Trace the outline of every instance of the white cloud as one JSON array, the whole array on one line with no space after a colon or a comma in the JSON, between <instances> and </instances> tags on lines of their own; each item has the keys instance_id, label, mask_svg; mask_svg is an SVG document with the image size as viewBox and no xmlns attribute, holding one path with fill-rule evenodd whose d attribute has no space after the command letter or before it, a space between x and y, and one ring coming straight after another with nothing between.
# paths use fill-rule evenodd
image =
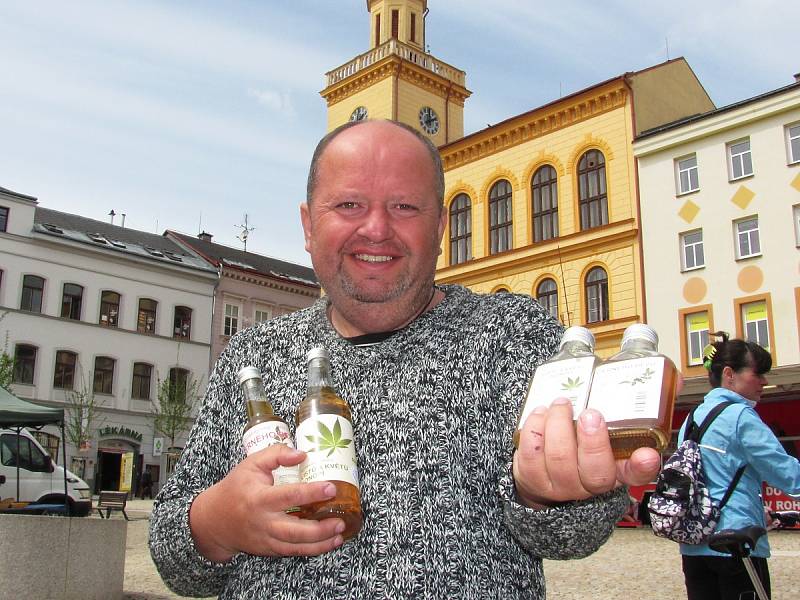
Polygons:
<instances>
[{"instance_id":1,"label":"white cloud","mask_svg":"<svg viewBox=\"0 0 800 600\"><path fill-rule=\"evenodd\" d=\"M248 95L256 99L258 103L265 107L271 111L276 112L289 117L294 117L296 113L291 99L291 95L287 92L278 92L270 90L262 90L248 89Z\"/></svg>"}]
</instances>

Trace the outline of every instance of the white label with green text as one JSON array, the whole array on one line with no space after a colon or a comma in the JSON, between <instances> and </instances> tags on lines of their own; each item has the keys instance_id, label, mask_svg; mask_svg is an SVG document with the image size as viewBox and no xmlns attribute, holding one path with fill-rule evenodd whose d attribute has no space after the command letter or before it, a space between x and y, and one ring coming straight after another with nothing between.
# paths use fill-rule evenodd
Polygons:
<instances>
[{"instance_id":1,"label":"white label with green text","mask_svg":"<svg viewBox=\"0 0 800 600\"><path fill-rule=\"evenodd\" d=\"M658 419L665 357L647 357L606 363L596 368L593 380L588 406L601 412L608 423L633 419Z\"/></svg>"},{"instance_id":2,"label":"white label with green text","mask_svg":"<svg viewBox=\"0 0 800 600\"><path fill-rule=\"evenodd\" d=\"M295 447L287 424L280 421L266 421L258 424L247 430L243 436L243 445L248 456L253 453L276 444L283 444L291 448ZM298 466L288 467L282 466L273 470L274 486L300 482Z\"/></svg>"},{"instance_id":3,"label":"white label with green text","mask_svg":"<svg viewBox=\"0 0 800 600\"><path fill-rule=\"evenodd\" d=\"M300 466L300 474L302 482L326 481L335 480L347 482L359 487L359 483L352 424L342 416L331 414L319 414L314 417L304 420L297 428L297 448L307 453L307 458Z\"/></svg>"},{"instance_id":4,"label":"white label with green text","mask_svg":"<svg viewBox=\"0 0 800 600\"><path fill-rule=\"evenodd\" d=\"M518 427L521 428L529 415L536 407L541 406L549 407L553 400L560 397L568 398L572 402L574 419L578 416L585 406L589 391L593 368L596 359L591 356L567 359L543 364L537 367L529 389Z\"/></svg>"}]
</instances>

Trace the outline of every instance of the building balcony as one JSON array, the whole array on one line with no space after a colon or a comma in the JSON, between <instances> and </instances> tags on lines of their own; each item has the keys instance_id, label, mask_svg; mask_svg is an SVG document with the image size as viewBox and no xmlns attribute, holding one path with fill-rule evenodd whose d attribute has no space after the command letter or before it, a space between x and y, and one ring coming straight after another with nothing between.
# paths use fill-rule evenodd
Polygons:
<instances>
[{"instance_id":1,"label":"building balcony","mask_svg":"<svg viewBox=\"0 0 800 600\"><path fill-rule=\"evenodd\" d=\"M350 61L326 74L327 82L326 87L331 87L388 57L395 56L418 66L463 87L465 83L465 72L455 68L427 54L412 46L403 43L396 39L392 38L378 47L358 56Z\"/></svg>"}]
</instances>

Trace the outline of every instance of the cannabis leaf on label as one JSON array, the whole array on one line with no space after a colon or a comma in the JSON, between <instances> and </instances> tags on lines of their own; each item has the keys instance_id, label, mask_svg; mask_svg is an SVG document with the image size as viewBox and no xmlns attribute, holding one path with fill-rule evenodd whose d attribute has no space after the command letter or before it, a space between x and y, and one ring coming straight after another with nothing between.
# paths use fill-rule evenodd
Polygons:
<instances>
[{"instance_id":1,"label":"cannabis leaf on label","mask_svg":"<svg viewBox=\"0 0 800 600\"><path fill-rule=\"evenodd\" d=\"M630 380L620 381L624 384L629 384L632 386L639 384L645 383L652 378L655 373L655 371L648 367L641 375Z\"/></svg>"},{"instance_id":2,"label":"cannabis leaf on label","mask_svg":"<svg viewBox=\"0 0 800 600\"><path fill-rule=\"evenodd\" d=\"M578 375L574 380L570 377L568 377L566 382L562 382L561 389L564 390L572 390L580 387L583 383Z\"/></svg>"},{"instance_id":3,"label":"cannabis leaf on label","mask_svg":"<svg viewBox=\"0 0 800 600\"><path fill-rule=\"evenodd\" d=\"M305 436L308 442L317 444L317 448L309 449L308 452L323 451L328 451L326 457L330 457L336 449L345 449L353 440L341 437L342 435L341 425L338 417L332 431L321 421L316 422L320 437L311 436L309 435Z\"/></svg>"}]
</instances>

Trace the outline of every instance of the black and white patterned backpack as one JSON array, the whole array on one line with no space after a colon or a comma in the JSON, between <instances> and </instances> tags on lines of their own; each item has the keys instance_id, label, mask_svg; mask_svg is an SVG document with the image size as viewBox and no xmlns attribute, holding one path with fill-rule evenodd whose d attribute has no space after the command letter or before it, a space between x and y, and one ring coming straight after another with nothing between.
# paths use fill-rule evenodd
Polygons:
<instances>
[{"instance_id":1,"label":"black and white patterned backpack","mask_svg":"<svg viewBox=\"0 0 800 600\"><path fill-rule=\"evenodd\" d=\"M746 464L738 469L722 500L718 503L710 496L704 475L699 444L705 432L717 416L734 402L723 402L713 408L698 428L694 421L694 410L689 414L684 440L673 455L666 461L656 480L656 488L647 505L654 534L680 543L696 545L701 544L713 533L720 519L720 513L730 497L745 469Z\"/></svg>"}]
</instances>

